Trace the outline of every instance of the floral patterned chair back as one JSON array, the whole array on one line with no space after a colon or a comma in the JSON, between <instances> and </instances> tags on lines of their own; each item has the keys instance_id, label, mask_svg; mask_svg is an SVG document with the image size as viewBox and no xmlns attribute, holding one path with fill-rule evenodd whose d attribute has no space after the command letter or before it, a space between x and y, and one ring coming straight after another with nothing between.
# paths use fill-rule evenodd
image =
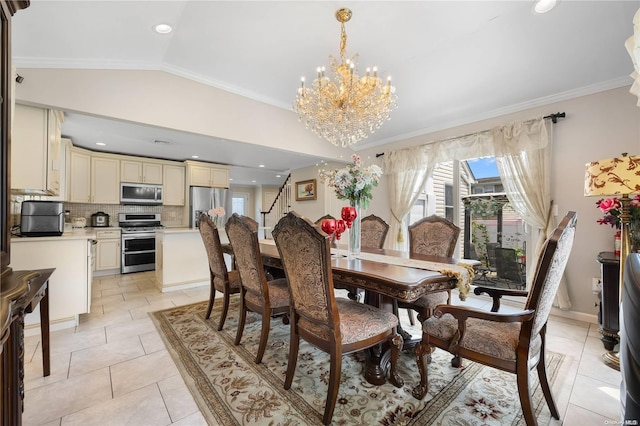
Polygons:
<instances>
[{"instance_id":1,"label":"floral patterned chair back","mask_svg":"<svg viewBox=\"0 0 640 426\"><path fill-rule=\"evenodd\" d=\"M435 215L431 215L420 220L409 226L409 250L410 254L421 254L444 257L453 257L460 232L460 228L446 219Z\"/></svg>"},{"instance_id":2,"label":"floral patterned chair back","mask_svg":"<svg viewBox=\"0 0 640 426\"><path fill-rule=\"evenodd\" d=\"M369 248L382 249L384 245L389 228L389 224L379 217L372 214L361 219L361 248Z\"/></svg>"},{"instance_id":3,"label":"floral patterned chair back","mask_svg":"<svg viewBox=\"0 0 640 426\"><path fill-rule=\"evenodd\" d=\"M224 259L218 230L209 215L204 213L200 216L199 223L199 229L207 254L210 270L213 276L215 286L220 290L224 290L224 282L229 282L228 273Z\"/></svg>"},{"instance_id":4,"label":"floral patterned chair back","mask_svg":"<svg viewBox=\"0 0 640 426\"><path fill-rule=\"evenodd\" d=\"M257 222L250 218L245 216L240 216L234 213L229 219L225 226L228 238L232 246L237 267L241 280L241 285L245 288L247 292L245 296L256 303L265 305L265 296L268 300L268 293L267 282L262 262L257 235L258 226Z\"/></svg>"},{"instance_id":5,"label":"floral patterned chair back","mask_svg":"<svg viewBox=\"0 0 640 426\"><path fill-rule=\"evenodd\" d=\"M292 300L293 315L300 320L292 319L293 324L297 322L302 336L306 338L309 334L317 339L327 341L331 335L335 335L339 342L339 317L334 292L330 258L330 249L328 237L320 228L305 218L291 212L278 222L273 232L274 237L289 283Z\"/></svg>"},{"instance_id":6,"label":"floral patterned chair back","mask_svg":"<svg viewBox=\"0 0 640 426\"><path fill-rule=\"evenodd\" d=\"M218 326L218 330L222 330L230 304L230 295L235 294L240 292L240 278L237 270L228 271L223 257L222 246L220 241L218 229L208 214L204 213L200 216L199 223L199 229L207 255L210 272L210 293L209 302L205 316L206 320L210 317L216 297L216 290L223 294L223 306Z\"/></svg>"}]
</instances>

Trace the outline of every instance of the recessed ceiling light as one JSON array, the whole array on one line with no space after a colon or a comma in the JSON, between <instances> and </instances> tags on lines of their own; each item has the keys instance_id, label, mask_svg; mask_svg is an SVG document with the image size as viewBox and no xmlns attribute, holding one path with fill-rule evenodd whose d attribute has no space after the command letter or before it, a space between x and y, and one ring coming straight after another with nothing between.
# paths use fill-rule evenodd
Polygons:
<instances>
[{"instance_id":1,"label":"recessed ceiling light","mask_svg":"<svg viewBox=\"0 0 640 426\"><path fill-rule=\"evenodd\" d=\"M192 155L191 158L192 158L196 159L200 157L197 155Z\"/></svg>"},{"instance_id":2,"label":"recessed ceiling light","mask_svg":"<svg viewBox=\"0 0 640 426\"><path fill-rule=\"evenodd\" d=\"M535 12L539 13L540 14L545 13L553 9L556 5L557 0L537 0L537 1L534 7Z\"/></svg>"},{"instance_id":3,"label":"recessed ceiling light","mask_svg":"<svg viewBox=\"0 0 640 426\"><path fill-rule=\"evenodd\" d=\"M229 181L233 181L233 178L229 178Z\"/></svg>"},{"instance_id":4,"label":"recessed ceiling light","mask_svg":"<svg viewBox=\"0 0 640 426\"><path fill-rule=\"evenodd\" d=\"M266 166L262 164L259 165L260 168L264 168Z\"/></svg>"},{"instance_id":5,"label":"recessed ceiling light","mask_svg":"<svg viewBox=\"0 0 640 426\"><path fill-rule=\"evenodd\" d=\"M96 145L102 146L106 146L106 143L101 142L97 142Z\"/></svg>"},{"instance_id":6,"label":"recessed ceiling light","mask_svg":"<svg viewBox=\"0 0 640 426\"><path fill-rule=\"evenodd\" d=\"M256 180L253 180L250 182L255 183L256 183Z\"/></svg>"},{"instance_id":7,"label":"recessed ceiling light","mask_svg":"<svg viewBox=\"0 0 640 426\"><path fill-rule=\"evenodd\" d=\"M163 23L162 23L154 26L154 29L157 33L162 34L167 34L171 32L172 32L173 29L171 25Z\"/></svg>"},{"instance_id":8,"label":"recessed ceiling light","mask_svg":"<svg viewBox=\"0 0 640 426\"><path fill-rule=\"evenodd\" d=\"M282 176L280 175L276 175L277 178L280 178Z\"/></svg>"}]
</instances>

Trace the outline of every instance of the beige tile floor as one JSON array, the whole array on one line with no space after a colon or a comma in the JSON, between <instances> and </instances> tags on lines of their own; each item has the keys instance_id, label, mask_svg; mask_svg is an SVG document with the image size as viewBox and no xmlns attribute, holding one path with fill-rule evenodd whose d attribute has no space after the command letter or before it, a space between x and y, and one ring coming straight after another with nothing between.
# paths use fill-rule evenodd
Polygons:
<instances>
[{"instance_id":1,"label":"beige tile floor","mask_svg":"<svg viewBox=\"0 0 640 426\"><path fill-rule=\"evenodd\" d=\"M149 312L208 299L208 287L165 293L161 293L155 288L153 272L94 278L91 314L82 315L78 328L51 332L51 376L42 378L42 360L39 334L25 337L25 407L23 422L25 426L52 425L137 425L202 425L206 424L147 313ZM552 425L598 425L611 424L619 418L619 391L620 373L605 366L600 360L603 351L596 325L552 316L548 328L548 349L567 355L562 383L553 389L561 415L561 421L554 421ZM476 300L465 302L489 309L490 303Z\"/></svg>"}]
</instances>

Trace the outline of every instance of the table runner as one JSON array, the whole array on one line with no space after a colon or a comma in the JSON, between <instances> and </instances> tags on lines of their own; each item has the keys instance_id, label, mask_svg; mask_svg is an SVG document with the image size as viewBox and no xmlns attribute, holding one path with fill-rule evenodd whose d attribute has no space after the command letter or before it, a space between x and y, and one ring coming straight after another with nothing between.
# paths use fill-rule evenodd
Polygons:
<instances>
[{"instance_id":1,"label":"table runner","mask_svg":"<svg viewBox=\"0 0 640 426\"><path fill-rule=\"evenodd\" d=\"M465 300L471 288L470 284L474 276L473 264L463 260L456 264L450 264L393 256L363 252L359 253L361 254L354 256L358 259L409 267L437 272L457 279L457 287L459 291L459 297L461 301ZM345 255L346 249L341 249L331 248L331 254ZM266 244L275 245L275 240L260 240L260 243Z\"/></svg>"}]
</instances>

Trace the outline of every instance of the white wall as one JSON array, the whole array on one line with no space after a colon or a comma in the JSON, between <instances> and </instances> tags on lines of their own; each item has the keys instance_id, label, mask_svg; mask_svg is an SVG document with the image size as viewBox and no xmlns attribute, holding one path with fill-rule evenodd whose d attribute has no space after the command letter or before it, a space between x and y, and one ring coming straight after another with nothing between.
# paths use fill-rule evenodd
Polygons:
<instances>
[{"instance_id":1,"label":"white wall","mask_svg":"<svg viewBox=\"0 0 640 426\"><path fill-rule=\"evenodd\" d=\"M597 309L593 306L597 299L591 290L591 278L601 275L595 256L602 251L613 251L614 231L609 227L597 225L596 221L601 215L595 206L596 198L584 197L584 169L587 162L617 156L624 152L634 155L640 154L640 108L636 107L637 98L628 93L628 87L607 91L538 107L389 144L359 151L363 158L375 158L375 154L483 130L513 121L529 119L557 112L566 112L567 116L554 126L554 141L552 165L552 197L558 208L558 220L569 210L577 211L578 223L574 246L567 268L567 274L572 311L589 315L597 315ZM386 181L376 189L371 209L388 221L391 215L386 205Z\"/></svg>"}]
</instances>

